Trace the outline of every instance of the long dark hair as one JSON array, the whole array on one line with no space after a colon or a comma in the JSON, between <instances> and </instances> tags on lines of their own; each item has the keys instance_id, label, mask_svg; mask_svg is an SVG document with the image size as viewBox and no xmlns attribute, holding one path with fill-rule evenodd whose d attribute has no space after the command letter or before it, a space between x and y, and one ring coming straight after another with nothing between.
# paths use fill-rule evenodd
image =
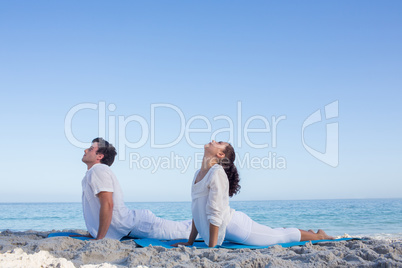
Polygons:
<instances>
[{"instance_id":1,"label":"long dark hair","mask_svg":"<svg viewBox=\"0 0 402 268\"><path fill-rule=\"evenodd\" d=\"M234 149L231 144L228 144L223 152L224 152L225 156L224 158L220 159L218 163L222 166L224 170L227 175L229 182L229 196L231 197L239 192L241 187L239 183L240 181L239 175L236 166L234 165L235 157L235 153Z\"/></svg>"}]
</instances>

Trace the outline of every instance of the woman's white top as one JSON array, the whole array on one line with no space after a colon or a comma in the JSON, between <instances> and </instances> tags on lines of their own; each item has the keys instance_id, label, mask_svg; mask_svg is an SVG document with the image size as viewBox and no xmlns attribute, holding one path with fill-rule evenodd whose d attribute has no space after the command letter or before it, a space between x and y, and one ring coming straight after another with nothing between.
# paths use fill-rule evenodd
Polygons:
<instances>
[{"instance_id":1,"label":"woman's white top","mask_svg":"<svg viewBox=\"0 0 402 268\"><path fill-rule=\"evenodd\" d=\"M209 245L209 223L219 227L218 238L217 245L221 245L225 236L226 228L232 217L234 210L229 207L229 180L222 166L215 164L207 173L201 181L194 183L200 170L196 171L192 184L192 189L191 193L192 197L192 214L194 221L194 223L200 235L204 240L207 245Z\"/></svg>"}]
</instances>

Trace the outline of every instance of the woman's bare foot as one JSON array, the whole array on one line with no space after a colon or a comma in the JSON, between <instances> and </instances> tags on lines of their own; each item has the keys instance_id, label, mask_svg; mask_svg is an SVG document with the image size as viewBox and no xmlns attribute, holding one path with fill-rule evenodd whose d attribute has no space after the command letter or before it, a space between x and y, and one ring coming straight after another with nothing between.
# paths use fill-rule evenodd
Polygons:
<instances>
[{"instance_id":1,"label":"woman's bare foot","mask_svg":"<svg viewBox=\"0 0 402 268\"><path fill-rule=\"evenodd\" d=\"M321 240L334 240L335 238L326 234L322 229L319 229L317 232L317 233L321 238Z\"/></svg>"}]
</instances>

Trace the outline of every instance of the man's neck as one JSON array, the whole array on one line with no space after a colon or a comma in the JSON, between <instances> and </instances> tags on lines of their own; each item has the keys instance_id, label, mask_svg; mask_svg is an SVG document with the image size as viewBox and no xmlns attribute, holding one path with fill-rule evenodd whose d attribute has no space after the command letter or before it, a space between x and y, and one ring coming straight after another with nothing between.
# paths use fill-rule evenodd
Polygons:
<instances>
[{"instance_id":1,"label":"man's neck","mask_svg":"<svg viewBox=\"0 0 402 268\"><path fill-rule=\"evenodd\" d=\"M90 163L92 164L87 164L87 170L91 169L94 165L99 164L101 163Z\"/></svg>"}]
</instances>

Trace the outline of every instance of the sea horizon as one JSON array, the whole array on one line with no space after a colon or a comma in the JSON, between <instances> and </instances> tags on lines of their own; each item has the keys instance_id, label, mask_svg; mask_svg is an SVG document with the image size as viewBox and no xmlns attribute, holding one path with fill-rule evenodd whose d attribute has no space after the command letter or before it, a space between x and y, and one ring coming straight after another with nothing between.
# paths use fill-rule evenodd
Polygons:
<instances>
[{"instance_id":1,"label":"sea horizon","mask_svg":"<svg viewBox=\"0 0 402 268\"><path fill-rule=\"evenodd\" d=\"M354 198L349 198L318 198L296 199L260 199L252 200L248 199L242 200L230 200L230 202L249 202L280 201L319 201L342 200L383 200L402 199L402 197L380 197L358 198ZM81 203L81 201L19 201L1 201L0 204L39 204L56 203L54 204L61 203ZM163 200L165 201L125 201L125 203L167 203L165 202L172 203L183 203L187 202L191 203L191 201L169 201Z\"/></svg>"},{"instance_id":2,"label":"sea horizon","mask_svg":"<svg viewBox=\"0 0 402 268\"><path fill-rule=\"evenodd\" d=\"M349 235L354 236L387 237L402 237L402 198L373 198L371 199L331 199L309 200L287 200L231 201L229 205L236 210L244 212L257 222L274 228L283 227L295 227L301 229L323 229L328 233L335 236ZM86 230L85 224L82 212L82 206L80 202L23 202L19 203L0 203L0 230L23 231L31 230L40 231L63 230ZM191 201L176 202L125 202L126 206L130 209L150 209L156 216L175 221L188 220L192 218L191 211Z\"/></svg>"}]
</instances>

